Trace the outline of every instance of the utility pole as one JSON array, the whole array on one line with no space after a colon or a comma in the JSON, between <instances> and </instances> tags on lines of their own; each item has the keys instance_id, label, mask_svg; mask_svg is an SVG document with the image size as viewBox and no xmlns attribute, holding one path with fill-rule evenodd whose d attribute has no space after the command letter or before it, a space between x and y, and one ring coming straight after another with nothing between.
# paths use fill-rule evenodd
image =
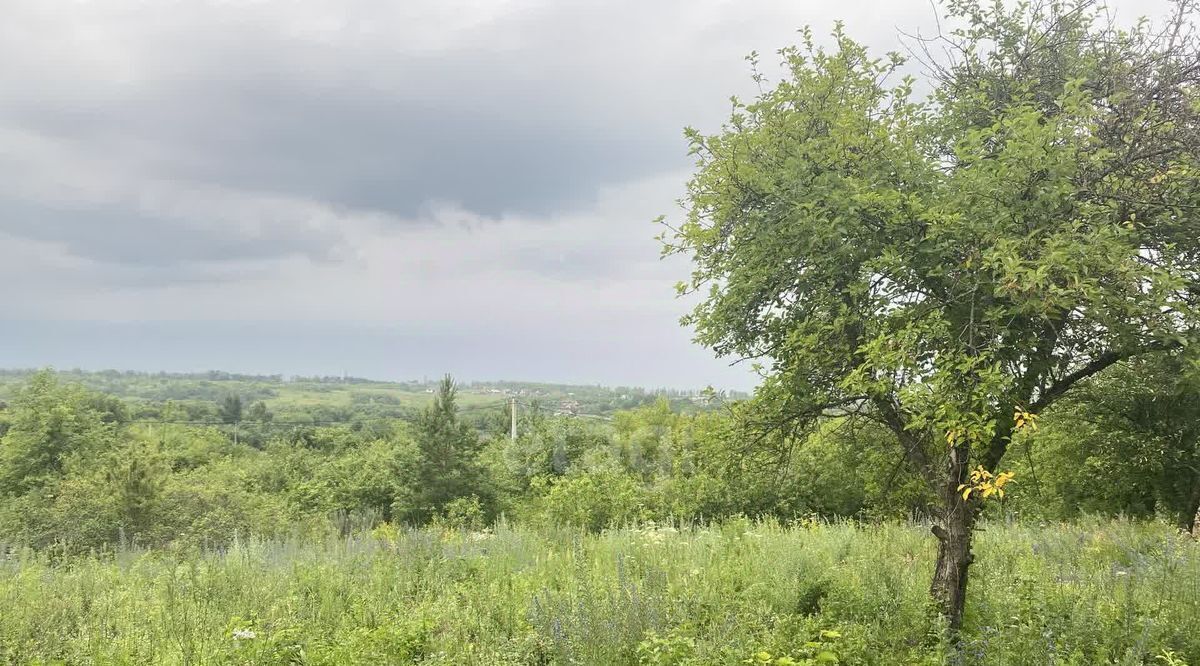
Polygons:
<instances>
[{"instance_id":1,"label":"utility pole","mask_svg":"<svg viewBox=\"0 0 1200 666\"><path fill-rule=\"evenodd\" d=\"M515 441L517 437L517 418L516 407L517 403L515 395L510 398L511 428L511 440Z\"/></svg>"}]
</instances>

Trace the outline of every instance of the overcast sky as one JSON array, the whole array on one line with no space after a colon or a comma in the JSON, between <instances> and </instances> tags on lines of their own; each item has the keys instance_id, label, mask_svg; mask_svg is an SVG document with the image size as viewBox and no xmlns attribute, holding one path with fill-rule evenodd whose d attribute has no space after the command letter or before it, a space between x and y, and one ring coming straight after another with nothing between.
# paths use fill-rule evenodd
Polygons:
<instances>
[{"instance_id":1,"label":"overcast sky","mask_svg":"<svg viewBox=\"0 0 1200 666\"><path fill-rule=\"evenodd\" d=\"M464 1L454 0L0 0L0 286L0 366L239 371L290 374L341 374L400 380L451 372L464 379L514 379L656 386L749 388L754 378L694 345L677 321L688 305L674 298L673 284L689 272L686 260L660 260L655 216L680 217L676 203L689 172L682 126L716 129L728 110L728 96L752 90L744 57L753 49L770 56L806 24L825 35L836 19L880 53L901 48L897 31L932 26L933 10L927 0L628 0ZM1161 7L1127 0L1114 4L1129 16Z\"/></svg>"}]
</instances>

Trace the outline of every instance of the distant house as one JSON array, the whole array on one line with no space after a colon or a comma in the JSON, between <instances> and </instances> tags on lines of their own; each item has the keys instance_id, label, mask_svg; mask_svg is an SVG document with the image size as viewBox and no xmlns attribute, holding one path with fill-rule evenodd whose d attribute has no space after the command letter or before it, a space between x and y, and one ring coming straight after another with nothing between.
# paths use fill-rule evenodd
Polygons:
<instances>
[{"instance_id":1,"label":"distant house","mask_svg":"<svg viewBox=\"0 0 1200 666\"><path fill-rule=\"evenodd\" d=\"M559 403L555 412L556 415L575 415L579 414L580 404L578 401L571 399L562 399Z\"/></svg>"}]
</instances>

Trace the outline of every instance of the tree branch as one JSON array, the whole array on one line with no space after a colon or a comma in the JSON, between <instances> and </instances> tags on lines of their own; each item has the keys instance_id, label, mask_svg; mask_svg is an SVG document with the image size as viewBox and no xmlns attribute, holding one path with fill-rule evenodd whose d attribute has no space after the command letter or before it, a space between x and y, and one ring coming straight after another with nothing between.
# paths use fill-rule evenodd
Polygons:
<instances>
[{"instance_id":1,"label":"tree branch","mask_svg":"<svg viewBox=\"0 0 1200 666\"><path fill-rule=\"evenodd\" d=\"M1038 399L1030 404L1029 412L1038 413L1044 410L1056 401L1077 383L1094 375L1117 363L1142 354L1159 351L1168 351L1179 348L1179 344L1175 342L1167 343L1150 344L1139 348L1120 350L1113 350L1100 355L1086 365L1071 373L1041 392Z\"/></svg>"}]
</instances>

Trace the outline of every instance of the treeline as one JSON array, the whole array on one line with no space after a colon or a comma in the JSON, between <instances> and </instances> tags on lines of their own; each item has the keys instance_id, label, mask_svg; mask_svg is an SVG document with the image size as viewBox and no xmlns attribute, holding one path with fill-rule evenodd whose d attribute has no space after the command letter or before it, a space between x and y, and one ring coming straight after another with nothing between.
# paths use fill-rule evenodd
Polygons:
<instances>
[{"instance_id":1,"label":"treeline","mask_svg":"<svg viewBox=\"0 0 1200 666\"><path fill-rule=\"evenodd\" d=\"M199 373L155 373L111 370L93 371L74 370L56 371L60 379L124 399L134 420L161 419L165 404L173 403L177 408L172 416L198 422L217 420L220 404L232 394L248 406L262 401L279 421L317 424L326 422L377 419L414 420L436 384L427 380L391 382L349 377L311 377L272 375L253 375L214 371ZM625 386L577 385L506 381L479 381L460 384L464 399L464 408L469 411L500 405L514 395L525 402L536 401L549 411L598 415L645 406L665 396L676 411L701 411L719 408L723 403L748 397L744 392L707 390L702 392ZM38 371L25 369L0 369L0 402L8 401L14 389Z\"/></svg>"},{"instance_id":2,"label":"treeline","mask_svg":"<svg viewBox=\"0 0 1200 666\"><path fill-rule=\"evenodd\" d=\"M882 519L924 516L933 502L886 429L832 416L813 432L756 431L751 403L737 403L722 411L681 414L665 401L616 414L611 422L554 416L538 408L522 412L516 440L510 439L508 415L497 408L467 419L451 379L443 380L429 405L411 420L367 420L333 426L256 428L248 419L256 408L225 416L230 425L176 425L133 422L126 402L42 372L27 379L0 414L0 542L75 553L130 541L149 546L218 546L240 535L280 536L329 529L332 519L480 528L501 515L522 522L570 525L588 529L647 521L714 521L734 515ZM1191 530L1200 497L1197 446L1200 399L1169 359L1122 366L1094 381L1080 397L1039 419L1038 429L1018 441L1013 490L989 511L1047 519L1069 519L1083 512L1169 519ZM169 403L160 407L167 418L179 407Z\"/></svg>"}]
</instances>

